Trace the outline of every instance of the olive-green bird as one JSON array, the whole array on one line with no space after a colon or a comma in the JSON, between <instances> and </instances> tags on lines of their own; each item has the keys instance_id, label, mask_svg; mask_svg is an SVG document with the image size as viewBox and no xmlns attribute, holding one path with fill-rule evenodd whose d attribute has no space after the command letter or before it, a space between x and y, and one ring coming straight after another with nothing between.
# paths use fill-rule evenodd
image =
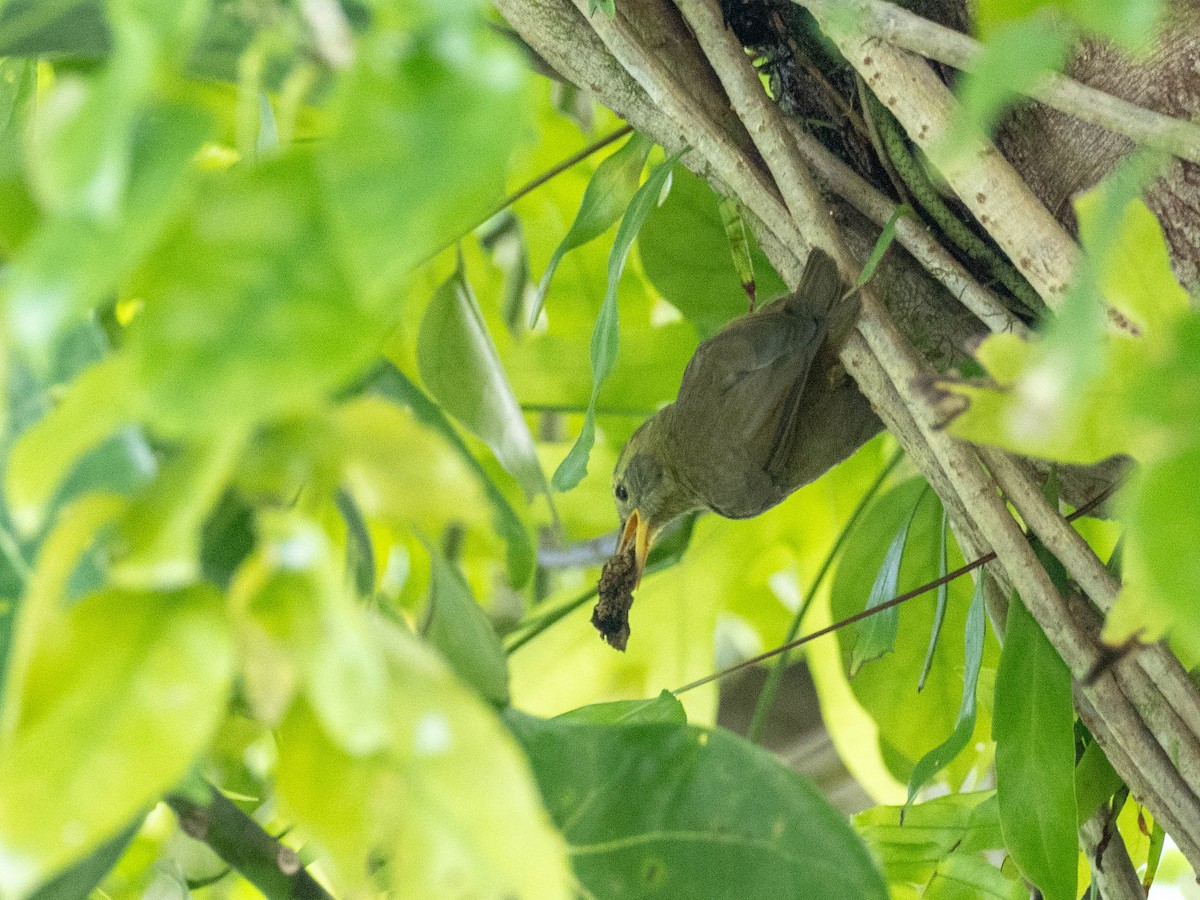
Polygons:
<instances>
[{"instance_id":1,"label":"olive-green bird","mask_svg":"<svg viewBox=\"0 0 1200 900\"><path fill-rule=\"evenodd\" d=\"M705 508L734 520L759 515L842 460L882 428L866 400L842 369L836 356L858 313L858 299L840 301L846 289L830 256L814 248L795 293L734 321L698 347L685 370L677 399L644 423L631 437L619 457L613 476L613 491L623 523L616 559L635 549L634 584L640 578L650 546L665 525L686 512Z\"/></svg>"}]
</instances>

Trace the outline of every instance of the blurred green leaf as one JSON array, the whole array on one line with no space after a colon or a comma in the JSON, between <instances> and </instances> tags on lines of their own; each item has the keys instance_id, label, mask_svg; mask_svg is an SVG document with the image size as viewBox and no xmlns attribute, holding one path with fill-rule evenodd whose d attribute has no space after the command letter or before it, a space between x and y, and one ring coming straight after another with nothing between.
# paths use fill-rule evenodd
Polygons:
<instances>
[{"instance_id":1,"label":"blurred green leaf","mask_svg":"<svg viewBox=\"0 0 1200 900\"><path fill-rule=\"evenodd\" d=\"M753 254L754 246L751 241L749 228L746 223L743 209L737 200L719 195L717 199L718 210L730 247L731 257L744 291L750 300L751 306L755 305L757 298L757 287L755 278Z\"/></svg>"},{"instance_id":2,"label":"blurred green leaf","mask_svg":"<svg viewBox=\"0 0 1200 900\"><path fill-rule=\"evenodd\" d=\"M91 897L93 892L104 880L130 845L142 825L144 814L138 814L127 828L99 847L82 860L59 874L39 888L30 896L28 900L57 900L74 897Z\"/></svg>"},{"instance_id":3,"label":"blurred green leaf","mask_svg":"<svg viewBox=\"0 0 1200 900\"><path fill-rule=\"evenodd\" d=\"M327 735L350 754L359 755L378 751L387 741L386 700L388 687L385 660L346 581L330 539L318 523L297 515L263 513L260 517L261 551L241 571L233 589L232 606L241 613L242 639L245 649L246 694L263 722L277 723L288 709L297 691L302 688Z\"/></svg>"},{"instance_id":4,"label":"blurred green leaf","mask_svg":"<svg viewBox=\"0 0 1200 900\"><path fill-rule=\"evenodd\" d=\"M802 896L819 884L822 896L863 900L889 896L867 852L842 817L808 782L764 751L729 732L679 724L596 724L563 718L542 721L513 711L505 717L529 756L548 807L571 847L576 877L597 896L744 897Z\"/></svg>"},{"instance_id":5,"label":"blurred green leaf","mask_svg":"<svg viewBox=\"0 0 1200 900\"><path fill-rule=\"evenodd\" d=\"M575 487L587 473L588 458L595 441L595 411L600 388L615 364L618 351L618 312L616 299L618 284L633 242L651 210L659 203L661 194L668 185L676 162L686 151L686 147L655 167L629 203L617 232L609 259L608 286L593 332L590 354L593 378L591 395L579 436L553 476L552 483L556 490L565 491Z\"/></svg>"},{"instance_id":6,"label":"blurred green leaf","mask_svg":"<svg viewBox=\"0 0 1200 900\"><path fill-rule=\"evenodd\" d=\"M622 216L637 191L643 169L650 151L654 146L652 141L635 131L625 143L599 164L589 182L577 214L569 230L552 255L538 287L535 301L530 317L530 328L535 325L544 305L551 280L563 257L572 250L602 235Z\"/></svg>"},{"instance_id":7,"label":"blurred green leaf","mask_svg":"<svg viewBox=\"0 0 1200 900\"><path fill-rule=\"evenodd\" d=\"M549 495L549 487L537 456L533 439L466 276L460 253L455 273L438 290L427 307L421 323L417 354L421 377L429 391L443 407L489 446L505 469L521 483L528 497L541 493Z\"/></svg>"},{"instance_id":8,"label":"blurred green leaf","mask_svg":"<svg viewBox=\"0 0 1200 900\"><path fill-rule=\"evenodd\" d=\"M996 780L1005 845L1024 876L1039 887L1047 900L1074 900L1077 896L1077 855L1074 740L1074 711L1069 671L1018 596L1010 598L1004 645L997 674L993 728L996 745Z\"/></svg>"},{"instance_id":9,"label":"blurred green leaf","mask_svg":"<svg viewBox=\"0 0 1200 900\"><path fill-rule=\"evenodd\" d=\"M393 365L385 362L380 364L369 382L369 391L411 408L418 421L442 435L478 483L493 511L493 522L497 532L507 542L510 584L515 588L523 587L532 575L535 563L535 555L527 529L511 505L469 449L440 408L418 387Z\"/></svg>"},{"instance_id":10,"label":"blurred green leaf","mask_svg":"<svg viewBox=\"0 0 1200 900\"><path fill-rule=\"evenodd\" d=\"M377 356L383 314L354 291L331 256L330 236L310 162L293 155L248 168L210 176L204 186L204 201L143 264L129 289L146 304L129 326L125 351L133 358L146 420L167 435L185 435L225 429L236 423L253 423L313 408L332 391L349 385Z\"/></svg>"},{"instance_id":11,"label":"blurred green leaf","mask_svg":"<svg viewBox=\"0 0 1200 900\"><path fill-rule=\"evenodd\" d=\"M369 631L381 645L387 661L389 686L383 712L390 727L387 746L369 755L351 756L331 742L306 704L297 704L279 730L278 792L281 805L330 855L334 880L352 891L372 885L377 889L391 889L399 899L470 895L484 900L521 897L555 900L571 896L565 849L542 809L528 766L494 714L451 676L435 656L392 623L372 617Z\"/></svg>"},{"instance_id":12,"label":"blurred green leaf","mask_svg":"<svg viewBox=\"0 0 1200 900\"><path fill-rule=\"evenodd\" d=\"M707 182L680 168L673 177L671 192L661 206L652 211L638 237L639 254L646 276L660 293L694 325L702 338L710 337L731 319L746 312L746 296L730 251L729 238L721 215L718 198ZM751 244L751 259L756 279L757 302L764 304L786 292L786 287L757 245Z\"/></svg>"},{"instance_id":13,"label":"blurred green leaf","mask_svg":"<svg viewBox=\"0 0 1200 900\"><path fill-rule=\"evenodd\" d=\"M246 440L246 434L234 426L212 440L183 448L164 467L156 480L134 499L116 532L110 576L113 584L136 590L171 589L182 587L199 579L202 529L206 520L231 478Z\"/></svg>"},{"instance_id":14,"label":"blurred green leaf","mask_svg":"<svg viewBox=\"0 0 1200 900\"><path fill-rule=\"evenodd\" d=\"M1006 106L1038 84L1048 72L1061 70L1072 38L1069 29L1045 15L1034 15L1028 18L1006 23L990 35L973 69L961 77L957 91L960 103L949 126L945 142L931 153L936 160L959 155L981 134L991 134Z\"/></svg>"},{"instance_id":15,"label":"blurred green leaf","mask_svg":"<svg viewBox=\"0 0 1200 900\"><path fill-rule=\"evenodd\" d=\"M102 0L7 0L0 9L0 55L9 56L53 53L83 56L97 56L109 51L111 38Z\"/></svg>"},{"instance_id":16,"label":"blurred green leaf","mask_svg":"<svg viewBox=\"0 0 1200 900\"><path fill-rule=\"evenodd\" d=\"M137 265L179 211L186 196L186 172L192 156L209 131L210 123L206 115L184 105L159 103L136 115L131 109L123 130L108 137L110 158L98 159L82 184L62 184L60 176L52 171L30 181L50 213L22 246L0 286L9 307L7 331L40 362L51 352L51 343L74 317L109 294L118 282ZM61 137L65 148L95 142L86 126L81 135L72 132ZM84 163L71 157L60 162L61 169L74 175ZM56 149L33 147L30 155L53 160ZM96 115L108 114L107 104L98 103Z\"/></svg>"},{"instance_id":17,"label":"blurred green leaf","mask_svg":"<svg viewBox=\"0 0 1200 900\"><path fill-rule=\"evenodd\" d=\"M1018 880L1008 878L987 860L977 855L953 853L939 863L923 896L924 900L1024 900L1028 895L1028 888Z\"/></svg>"},{"instance_id":18,"label":"blurred green leaf","mask_svg":"<svg viewBox=\"0 0 1200 900\"><path fill-rule=\"evenodd\" d=\"M1160 0L1107 0L1101 4L1089 0L980 0L976 14L977 28L988 41L1005 25L1015 20L1024 19L1035 13L1052 12L1080 25L1133 47L1143 47L1154 33L1162 11Z\"/></svg>"},{"instance_id":19,"label":"blurred green leaf","mask_svg":"<svg viewBox=\"0 0 1200 900\"><path fill-rule=\"evenodd\" d=\"M864 664L891 652L894 648L898 631L899 611L896 606L870 617L863 623L859 624L848 667L849 675L853 678ZM900 569L909 531L921 502L928 492L923 488L914 501L907 518L891 540L868 597L864 609L868 610L887 602L897 596Z\"/></svg>"},{"instance_id":20,"label":"blurred green leaf","mask_svg":"<svg viewBox=\"0 0 1200 900\"><path fill-rule=\"evenodd\" d=\"M486 699L500 706L509 702L507 661L503 646L493 626L474 598L458 570L433 545L427 545L431 556L432 570L429 601L422 633L426 640L441 652L457 676Z\"/></svg>"},{"instance_id":21,"label":"blurred green leaf","mask_svg":"<svg viewBox=\"0 0 1200 900\"><path fill-rule=\"evenodd\" d=\"M318 153L321 179L330 200L333 234L353 280L367 297L382 298L416 265L484 219L503 195L505 164L527 121L524 104L525 70L510 46L473 15L446 15L411 29L389 13L357 45L353 68L339 79L335 102L337 125Z\"/></svg>"},{"instance_id":22,"label":"blurred green leaf","mask_svg":"<svg viewBox=\"0 0 1200 900\"><path fill-rule=\"evenodd\" d=\"M976 719L976 689L984 650L985 618L983 589L985 574L981 569L977 574L975 589L968 612L964 638L964 652L966 667L964 672L963 695L954 729L947 739L920 759L913 768L908 787L908 803L912 801L920 789L931 780L933 776L956 757L965 748L975 729Z\"/></svg>"},{"instance_id":23,"label":"blurred green leaf","mask_svg":"<svg viewBox=\"0 0 1200 900\"><path fill-rule=\"evenodd\" d=\"M194 587L182 592L154 594L112 591L92 595L67 611L55 625L54 640L38 643L24 679L16 725L0 744L0 853L10 864L0 868L0 885L6 893L21 895L56 872L94 850L179 779L212 736L223 713L232 673L233 646L223 616L221 598L209 587Z\"/></svg>"},{"instance_id":24,"label":"blurred green leaf","mask_svg":"<svg viewBox=\"0 0 1200 900\"><path fill-rule=\"evenodd\" d=\"M557 719L603 725L686 724L687 718L685 709L670 691L663 690L657 698L643 700L616 701L586 706L561 714Z\"/></svg>"}]
</instances>

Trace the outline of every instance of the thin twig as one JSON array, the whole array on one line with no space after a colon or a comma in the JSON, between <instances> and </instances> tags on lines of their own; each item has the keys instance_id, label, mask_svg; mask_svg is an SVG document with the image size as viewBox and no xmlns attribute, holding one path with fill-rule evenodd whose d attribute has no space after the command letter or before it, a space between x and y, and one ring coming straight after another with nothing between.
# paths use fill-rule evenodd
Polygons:
<instances>
[{"instance_id":1,"label":"thin twig","mask_svg":"<svg viewBox=\"0 0 1200 900\"><path fill-rule=\"evenodd\" d=\"M1044 79L1029 90L1029 96L1052 108L1126 136L1136 142L1171 153L1181 158L1200 163L1200 125L1149 110L1056 73L1048 73ZM973 71L984 51L982 45L971 37L924 18L897 5L879 0L852 0L845 14L853 16L858 27L875 37L925 57L967 72Z\"/></svg>"}]
</instances>

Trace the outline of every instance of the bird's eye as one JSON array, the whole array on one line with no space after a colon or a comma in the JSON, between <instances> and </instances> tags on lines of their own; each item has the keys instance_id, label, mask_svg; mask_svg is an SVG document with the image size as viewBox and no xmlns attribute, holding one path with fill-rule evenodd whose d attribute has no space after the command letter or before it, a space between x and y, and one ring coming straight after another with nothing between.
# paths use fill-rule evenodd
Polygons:
<instances>
[{"instance_id":1,"label":"bird's eye","mask_svg":"<svg viewBox=\"0 0 1200 900\"><path fill-rule=\"evenodd\" d=\"M628 492L623 484L618 484L615 488L614 492L616 497L619 502L626 502L628 499Z\"/></svg>"}]
</instances>

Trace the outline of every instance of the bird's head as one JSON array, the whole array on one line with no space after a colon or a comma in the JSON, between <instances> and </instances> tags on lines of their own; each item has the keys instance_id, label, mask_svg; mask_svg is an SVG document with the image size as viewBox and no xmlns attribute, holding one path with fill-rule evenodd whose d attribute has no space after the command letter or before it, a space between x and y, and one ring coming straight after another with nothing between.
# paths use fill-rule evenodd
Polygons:
<instances>
[{"instance_id":1,"label":"bird's head","mask_svg":"<svg viewBox=\"0 0 1200 900\"><path fill-rule=\"evenodd\" d=\"M646 422L632 435L619 456L613 475L613 493L622 523L621 535L617 547L617 556L627 553L630 547L634 548L638 581L643 572L650 547L664 527L680 515L701 505L691 490L681 481L667 458L661 413Z\"/></svg>"}]
</instances>

